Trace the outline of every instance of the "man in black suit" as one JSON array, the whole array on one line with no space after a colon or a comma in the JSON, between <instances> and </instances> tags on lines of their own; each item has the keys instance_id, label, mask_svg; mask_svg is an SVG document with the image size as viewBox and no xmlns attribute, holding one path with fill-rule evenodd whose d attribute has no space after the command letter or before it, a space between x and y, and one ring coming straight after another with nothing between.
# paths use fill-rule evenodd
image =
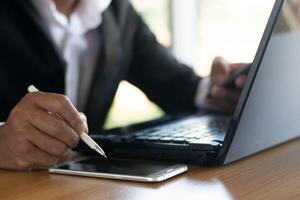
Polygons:
<instances>
[{"instance_id":1,"label":"man in black suit","mask_svg":"<svg viewBox=\"0 0 300 200\"><path fill-rule=\"evenodd\" d=\"M207 78L200 78L188 67L180 63L173 57L156 40L154 36L127 0L34 0L28 1L20 0L0 1L0 83L1 90L0 121L6 122L0 128L0 168L20 170L31 168L37 165L50 166L56 163L60 157L78 144L79 140L79 134L87 130L87 125L80 116L79 111L83 112L87 115L89 131L95 132L100 130L119 84L120 80L127 80L141 89L152 101L156 103L169 114L195 112L203 106L209 106L224 112L231 112L235 106L246 78L240 76L236 81L236 91L228 91L216 85L226 78L234 71L241 68L244 64L231 64L220 58L215 59L211 77ZM27 87L33 84L43 92L27 94Z\"/></svg>"}]
</instances>

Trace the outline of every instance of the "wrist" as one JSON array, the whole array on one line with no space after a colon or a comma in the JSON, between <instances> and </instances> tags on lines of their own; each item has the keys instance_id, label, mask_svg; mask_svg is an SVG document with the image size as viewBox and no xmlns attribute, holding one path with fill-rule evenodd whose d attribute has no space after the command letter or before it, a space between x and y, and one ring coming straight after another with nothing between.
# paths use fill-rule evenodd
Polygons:
<instances>
[{"instance_id":1,"label":"wrist","mask_svg":"<svg viewBox=\"0 0 300 200\"><path fill-rule=\"evenodd\" d=\"M210 93L211 87L211 77L210 76L203 78L200 82L198 86L198 87L195 98L195 104L198 109L201 110L218 111L218 109L214 106L208 103L206 100Z\"/></svg>"},{"instance_id":2,"label":"wrist","mask_svg":"<svg viewBox=\"0 0 300 200\"><path fill-rule=\"evenodd\" d=\"M205 100L210 91L211 80L210 76L202 78L202 79L199 83L196 94L195 99L195 103L198 108L201 109L207 105L204 104L206 104Z\"/></svg>"}]
</instances>

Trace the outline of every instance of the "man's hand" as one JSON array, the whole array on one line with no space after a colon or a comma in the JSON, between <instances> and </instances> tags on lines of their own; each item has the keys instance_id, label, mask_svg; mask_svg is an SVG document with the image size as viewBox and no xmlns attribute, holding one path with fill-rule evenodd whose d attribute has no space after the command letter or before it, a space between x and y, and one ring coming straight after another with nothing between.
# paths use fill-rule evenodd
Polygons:
<instances>
[{"instance_id":1,"label":"man's hand","mask_svg":"<svg viewBox=\"0 0 300 200\"><path fill-rule=\"evenodd\" d=\"M238 70L248 65L244 63L238 63L234 64L228 62L222 58L219 57L214 60L212 67L210 88L209 95L205 96L204 103L222 112L231 114L234 110L241 94L241 90L246 82L247 76L243 75L236 78L235 83L236 88L232 90L229 90L220 86L221 83L225 80L233 73Z\"/></svg>"},{"instance_id":2,"label":"man's hand","mask_svg":"<svg viewBox=\"0 0 300 200\"><path fill-rule=\"evenodd\" d=\"M14 108L11 112L6 123L2 126L0 126L0 168L19 170L24 170L31 168L44 166L45 167L55 165L59 159L61 157L67 152L78 144L79 140L79 136L83 131L87 130L86 124L81 117L70 101L63 95L39 92L35 92L26 95Z\"/></svg>"}]
</instances>

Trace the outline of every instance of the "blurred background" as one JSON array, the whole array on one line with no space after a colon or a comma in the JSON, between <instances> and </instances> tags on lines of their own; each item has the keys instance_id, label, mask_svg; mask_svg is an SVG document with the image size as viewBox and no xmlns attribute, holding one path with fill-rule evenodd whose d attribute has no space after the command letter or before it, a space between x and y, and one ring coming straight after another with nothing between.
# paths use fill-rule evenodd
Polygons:
<instances>
[{"instance_id":1,"label":"blurred background","mask_svg":"<svg viewBox=\"0 0 300 200\"><path fill-rule=\"evenodd\" d=\"M275 0L187 0L131 0L133 5L156 35L159 42L165 46L171 52L181 61L189 65L201 76L208 76L210 72L212 60L217 56L222 56L232 62L252 62L264 30ZM137 88L126 82L122 82L119 87L118 91L105 124L105 129L113 128L154 119L164 115L163 111L157 106L148 100L146 96Z\"/></svg>"}]
</instances>

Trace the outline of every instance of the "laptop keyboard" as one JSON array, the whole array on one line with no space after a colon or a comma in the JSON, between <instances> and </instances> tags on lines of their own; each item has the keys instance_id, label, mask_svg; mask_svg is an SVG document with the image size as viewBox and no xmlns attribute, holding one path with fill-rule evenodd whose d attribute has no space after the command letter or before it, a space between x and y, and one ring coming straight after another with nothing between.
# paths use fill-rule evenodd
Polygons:
<instances>
[{"instance_id":1,"label":"laptop keyboard","mask_svg":"<svg viewBox=\"0 0 300 200\"><path fill-rule=\"evenodd\" d=\"M128 134L120 136L121 135L101 135L102 139L107 140L118 142L126 142L159 143L167 143L187 145L192 144L201 144L208 140L211 141L218 141L222 142L224 138L226 131L230 121L230 118L225 117L207 116L195 116L193 117L185 118L185 119L146 129Z\"/></svg>"},{"instance_id":2,"label":"laptop keyboard","mask_svg":"<svg viewBox=\"0 0 300 200\"><path fill-rule=\"evenodd\" d=\"M229 123L229 119L225 118L206 118L202 117L196 118L192 118L183 120L160 126L155 127L134 133L132 135L135 140L141 141L158 142L185 143L189 143L198 140L202 140L211 136L225 132L227 128Z\"/></svg>"}]
</instances>

